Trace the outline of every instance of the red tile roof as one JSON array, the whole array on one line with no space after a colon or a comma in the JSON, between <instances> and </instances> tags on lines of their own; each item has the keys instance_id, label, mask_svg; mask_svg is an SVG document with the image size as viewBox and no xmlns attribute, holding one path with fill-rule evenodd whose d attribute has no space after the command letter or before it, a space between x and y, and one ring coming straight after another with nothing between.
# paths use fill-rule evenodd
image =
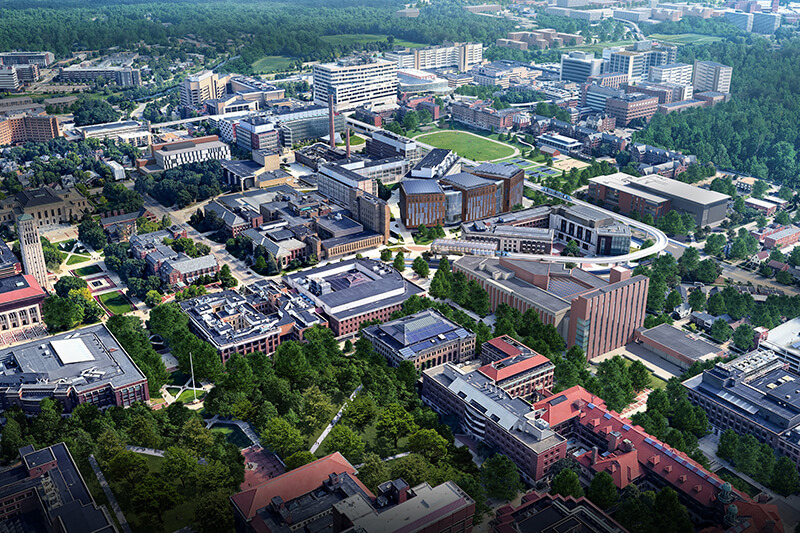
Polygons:
<instances>
[{"instance_id":1,"label":"red tile roof","mask_svg":"<svg viewBox=\"0 0 800 533\"><path fill-rule=\"evenodd\" d=\"M705 528L701 533L784 533L783 524L776 505L750 502L738 501L734 503L738 510L738 520L734 525L728 528L722 527ZM724 506L727 513L729 505Z\"/></svg>"},{"instance_id":2,"label":"red tile roof","mask_svg":"<svg viewBox=\"0 0 800 533\"><path fill-rule=\"evenodd\" d=\"M510 338L506 335L502 335L504 336L497 337L488 341L487 342L498 350L510 356L516 355L522 353L520 349L507 342L505 339Z\"/></svg>"},{"instance_id":3,"label":"red tile roof","mask_svg":"<svg viewBox=\"0 0 800 533\"><path fill-rule=\"evenodd\" d=\"M611 454L605 457L600 456L595 464L592 464L592 451L588 452L577 458L580 462L598 473L604 470L611 475L617 487L623 488L638 478L641 474L638 456L638 451L635 449L629 452Z\"/></svg>"},{"instance_id":4,"label":"red tile roof","mask_svg":"<svg viewBox=\"0 0 800 533\"><path fill-rule=\"evenodd\" d=\"M534 352L534 354L515 362L511 361L517 356L513 355L480 367L478 371L496 382L509 378L543 365L549 364L550 360L544 356Z\"/></svg>"},{"instance_id":5,"label":"red tile roof","mask_svg":"<svg viewBox=\"0 0 800 533\"><path fill-rule=\"evenodd\" d=\"M355 477L355 469L338 451L332 454L267 481L251 489L240 492L231 497L233 503L247 519L252 519L258 510L268 506L275 496L280 496L283 501L287 502L310 492L320 487L330 474L336 474L349 473L370 498L375 496Z\"/></svg>"},{"instance_id":6,"label":"red tile roof","mask_svg":"<svg viewBox=\"0 0 800 533\"><path fill-rule=\"evenodd\" d=\"M0 304L6 304L31 298L47 296L40 286L32 275L23 274L24 279L28 283L28 287L10 291L4 293L0 293Z\"/></svg>"}]
</instances>

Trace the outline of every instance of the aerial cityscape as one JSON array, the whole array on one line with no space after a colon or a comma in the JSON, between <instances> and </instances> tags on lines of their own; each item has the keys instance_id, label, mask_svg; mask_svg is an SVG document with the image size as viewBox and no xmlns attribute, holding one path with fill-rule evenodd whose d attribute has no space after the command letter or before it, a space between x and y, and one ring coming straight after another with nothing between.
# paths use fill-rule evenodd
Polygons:
<instances>
[{"instance_id":1,"label":"aerial cityscape","mask_svg":"<svg viewBox=\"0 0 800 533\"><path fill-rule=\"evenodd\" d=\"M800 4L787 0L419 0L172 0L6 0L0 4L0 533L799 533L800 516Z\"/></svg>"}]
</instances>

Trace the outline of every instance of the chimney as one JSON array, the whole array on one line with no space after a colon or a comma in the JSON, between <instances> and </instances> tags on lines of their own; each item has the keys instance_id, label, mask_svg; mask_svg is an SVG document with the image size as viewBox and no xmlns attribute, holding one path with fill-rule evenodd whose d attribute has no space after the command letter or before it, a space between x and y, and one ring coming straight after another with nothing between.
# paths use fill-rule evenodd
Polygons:
<instances>
[{"instance_id":1,"label":"chimney","mask_svg":"<svg viewBox=\"0 0 800 533\"><path fill-rule=\"evenodd\" d=\"M350 141L350 132L349 127L346 127L345 133L346 135L346 157L349 158L351 154Z\"/></svg>"},{"instance_id":2,"label":"chimney","mask_svg":"<svg viewBox=\"0 0 800 533\"><path fill-rule=\"evenodd\" d=\"M609 280L610 283L615 283L629 279L630 279L631 275L631 271L625 268L617 266L610 269L610 273Z\"/></svg>"},{"instance_id":3,"label":"chimney","mask_svg":"<svg viewBox=\"0 0 800 533\"><path fill-rule=\"evenodd\" d=\"M592 449L591 454L592 452L591 460L591 464L593 465L597 463L598 459L598 449L595 445Z\"/></svg>"},{"instance_id":4,"label":"chimney","mask_svg":"<svg viewBox=\"0 0 800 533\"><path fill-rule=\"evenodd\" d=\"M333 94L329 93L328 103L329 109L329 130L330 148L334 151L336 147L335 140L335 125L334 100Z\"/></svg>"}]
</instances>

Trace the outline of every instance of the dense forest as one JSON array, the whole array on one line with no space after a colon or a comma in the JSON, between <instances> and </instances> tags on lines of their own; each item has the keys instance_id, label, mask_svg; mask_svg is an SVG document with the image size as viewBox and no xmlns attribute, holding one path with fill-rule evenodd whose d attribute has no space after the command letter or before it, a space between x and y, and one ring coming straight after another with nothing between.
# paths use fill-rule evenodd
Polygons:
<instances>
[{"instance_id":1,"label":"dense forest","mask_svg":"<svg viewBox=\"0 0 800 533\"><path fill-rule=\"evenodd\" d=\"M797 95L800 84L800 37L784 40L781 47L774 47L773 43L757 36L748 36L748 39L736 38L703 46L686 46L681 48L679 60L690 64L697 60L713 60L733 67L730 102L707 108L694 109L681 114L655 115L647 129L635 134L634 140L667 148L681 150L695 154L701 162L712 162L722 169L730 169L768 179L794 187L800 185L797 171L800 166L800 125L796 119L800 114L800 100Z\"/></svg>"},{"instance_id":2,"label":"dense forest","mask_svg":"<svg viewBox=\"0 0 800 533\"><path fill-rule=\"evenodd\" d=\"M248 65L265 55L283 55L305 60L328 59L349 51L353 46L327 43L320 36L356 33L388 35L419 43L439 43L445 40L468 40L491 42L502 36L514 26L510 21L486 18L467 13L455 0L446 0L424 8L418 18L395 18L393 12L404 5L396 0L376 0L366 4L349 0L331 0L323 6L310 0L261 2L210 0L191 2L180 1L165 3L125 2L112 0L55 2L46 0L29 2L5 2L0 10L0 50L24 49L49 50L61 57L68 56L71 51L105 49L116 46L133 48L141 43L148 45L177 45L177 40L189 35L221 52L239 53L236 64Z\"/></svg>"}]
</instances>

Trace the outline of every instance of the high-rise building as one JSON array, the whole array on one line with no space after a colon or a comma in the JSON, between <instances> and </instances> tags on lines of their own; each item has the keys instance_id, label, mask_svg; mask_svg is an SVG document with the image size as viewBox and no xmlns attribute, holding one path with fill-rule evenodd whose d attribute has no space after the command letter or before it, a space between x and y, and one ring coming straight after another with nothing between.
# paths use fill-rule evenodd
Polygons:
<instances>
[{"instance_id":1,"label":"high-rise building","mask_svg":"<svg viewBox=\"0 0 800 533\"><path fill-rule=\"evenodd\" d=\"M560 79L563 81L570 81L578 83L582 83L586 82L588 77L600 75L603 63L603 59L595 58L593 53L574 51L561 56L561 70Z\"/></svg>"},{"instance_id":2,"label":"high-rise building","mask_svg":"<svg viewBox=\"0 0 800 533\"><path fill-rule=\"evenodd\" d=\"M58 119L52 116L40 116L29 114L21 114L8 117L0 120L0 146L8 144L23 142L46 142L61 135Z\"/></svg>"},{"instance_id":3,"label":"high-rise building","mask_svg":"<svg viewBox=\"0 0 800 533\"><path fill-rule=\"evenodd\" d=\"M762 34L773 34L781 26L781 15L777 13L754 13L753 16L752 32Z\"/></svg>"},{"instance_id":4,"label":"high-rise building","mask_svg":"<svg viewBox=\"0 0 800 533\"><path fill-rule=\"evenodd\" d=\"M683 63L673 63L665 65L651 67L649 74L649 80L653 82L660 83L666 82L684 85L688 85L692 83L693 68L692 65Z\"/></svg>"},{"instance_id":5,"label":"high-rise building","mask_svg":"<svg viewBox=\"0 0 800 533\"><path fill-rule=\"evenodd\" d=\"M341 59L335 63L322 64L314 66L313 77L314 101L319 105L328 105L329 95L333 96L334 112L350 111L361 106L370 106L374 109L389 108L396 105L397 97L397 63L374 57L359 56Z\"/></svg>"},{"instance_id":6,"label":"high-rise building","mask_svg":"<svg viewBox=\"0 0 800 533\"><path fill-rule=\"evenodd\" d=\"M695 92L701 92L712 91L722 93L730 93L730 86L732 75L732 67L711 61L695 61L694 66L694 73L692 82Z\"/></svg>"},{"instance_id":7,"label":"high-rise building","mask_svg":"<svg viewBox=\"0 0 800 533\"><path fill-rule=\"evenodd\" d=\"M225 94L225 87L229 77L220 78L217 73L210 71L205 71L201 73L187 77L182 83L180 87L180 102L182 106L200 106L208 100L220 98Z\"/></svg>"},{"instance_id":8,"label":"high-rise building","mask_svg":"<svg viewBox=\"0 0 800 533\"><path fill-rule=\"evenodd\" d=\"M49 286L47 273L47 269L37 224L33 216L29 214L24 214L17 219L20 248L25 273L33 276L40 286L46 290L49 290Z\"/></svg>"},{"instance_id":9,"label":"high-rise building","mask_svg":"<svg viewBox=\"0 0 800 533\"><path fill-rule=\"evenodd\" d=\"M731 11L729 12L725 12L724 16L726 21L738 27L742 30L748 32L752 31L754 18L753 14L740 11Z\"/></svg>"},{"instance_id":10,"label":"high-rise building","mask_svg":"<svg viewBox=\"0 0 800 533\"><path fill-rule=\"evenodd\" d=\"M388 60L396 62L399 69L413 69L422 70L457 67L459 71L467 71L473 64L478 64L482 61L483 43L445 43L439 46L410 49L388 52L383 56Z\"/></svg>"},{"instance_id":11,"label":"high-rise building","mask_svg":"<svg viewBox=\"0 0 800 533\"><path fill-rule=\"evenodd\" d=\"M603 53L604 65L604 72L611 73L623 72L628 76L628 83L636 83L648 80L650 68L675 63L677 56L677 47L668 45L659 45L655 46L649 41L639 41L633 45L632 49L616 48L604 49Z\"/></svg>"},{"instance_id":12,"label":"high-rise building","mask_svg":"<svg viewBox=\"0 0 800 533\"><path fill-rule=\"evenodd\" d=\"M21 84L18 78L17 71L13 66L6 66L0 65L0 91L9 91L13 92L19 90Z\"/></svg>"}]
</instances>

